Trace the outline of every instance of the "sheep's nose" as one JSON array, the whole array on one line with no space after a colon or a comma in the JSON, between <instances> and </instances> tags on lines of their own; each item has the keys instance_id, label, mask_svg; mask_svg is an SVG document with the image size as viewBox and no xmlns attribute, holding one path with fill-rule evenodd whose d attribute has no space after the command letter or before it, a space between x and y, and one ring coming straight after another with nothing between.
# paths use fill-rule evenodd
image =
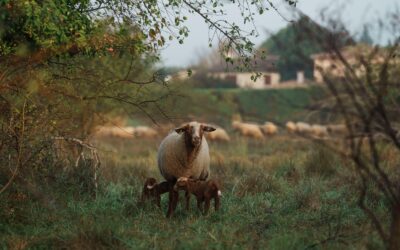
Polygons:
<instances>
[{"instance_id":1,"label":"sheep's nose","mask_svg":"<svg viewBox=\"0 0 400 250\"><path fill-rule=\"evenodd\" d=\"M192 142L193 140L193 143L197 145L198 144L200 143L200 137L196 137L198 136L194 137L193 136Z\"/></svg>"}]
</instances>

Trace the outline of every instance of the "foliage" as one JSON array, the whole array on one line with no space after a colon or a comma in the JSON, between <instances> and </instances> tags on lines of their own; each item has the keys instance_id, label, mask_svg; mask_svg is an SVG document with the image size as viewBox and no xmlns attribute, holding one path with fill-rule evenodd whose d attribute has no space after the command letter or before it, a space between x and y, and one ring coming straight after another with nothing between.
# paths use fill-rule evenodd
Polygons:
<instances>
[{"instance_id":1,"label":"foliage","mask_svg":"<svg viewBox=\"0 0 400 250\"><path fill-rule=\"evenodd\" d=\"M0 167L5 176L1 183L0 195L16 182L23 185L26 176L40 177L39 170L42 163L53 159L54 143L55 138L83 139L82 143L68 146L63 155L53 162L55 167L61 162L65 170L77 165L83 154L81 145L91 146L85 142L90 136L96 126L108 122L109 117L144 114L153 121L160 116L167 117L165 100L175 93L164 81L164 77L155 72L153 65L158 59L158 50L166 45L167 39L177 39L181 44L190 32L185 24L190 14L196 14L202 17L224 45L222 51L235 50L240 56L239 63L245 67L250 67L253 50L253 45L250 38L256 35L254 27L248 33L233 22L225 21L214 13L224 14L224 1L208 1L203 3L171 0L162 2L150 0L142 1L120 0L50 0L36 1L1 0L0 5L0 109ZM236 3L241 10L244 23L252 22L255 10L261 14L271 3L266 5L263 1ZM295 5L295 1L287 1L291 5Z\"/></svg>"},{"instance_id":2,"label":"foliage","mask_svg":"<svg viewBox=\"0 0 400 250\"><path fill-rule=\"evenodd\" d=\"M388 47L372 47L365 44L344 49L339 46L340 41L322 39L312 32L308 35L328 51L327 55L334 63L334 67L318 67L319 73L323 76L323 80L329 90L324 108L339 117L347 127L346 143L347 147L343 149L337 145L329 145L335 152L352 161L358 177L361 182L358 189L358 202L360 207L369 218L379 236L387 249L400 249L400 201L399 176L388 171L397 167L397 163L388 160L385 150L398 153L400 149L399 122L398 110L399 104L399 61L395 58L400 47L399 27L398 11L388 16L388 22L380 23L380 30L390 30L393 35L389 40ZM380 195L390 204L388 212L390 218L387 226L386 221L381 220L374 205L367 203L370 195ZM341 27L340 23L333 22L334 26ZM376 186L378 190L372 191L371 186Z\"/></svg>"}]
</instances>

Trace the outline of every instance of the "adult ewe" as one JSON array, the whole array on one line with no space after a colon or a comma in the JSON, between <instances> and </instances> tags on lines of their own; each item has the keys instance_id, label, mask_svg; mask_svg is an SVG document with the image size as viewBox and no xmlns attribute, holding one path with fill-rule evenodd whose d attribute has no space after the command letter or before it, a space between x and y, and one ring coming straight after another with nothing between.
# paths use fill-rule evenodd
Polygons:
<instances>
[{"instance_id":1,"label":"adult ewe","mask_svg":"<svg viewBox=\"0 0 400 250\"><path fill-rule=\"evenodd\" d=\"M297 132L304 135L308 135L312 133L312 130L310 125L306 123L302 122L297 122L296 125L296 132Z\"/></svg>"},{"instance_id":2,"label":"adult ewe","mask_svg":"<svg viewBox=\"0 0 400 250\"><path fill-rule=\"evenodd\" d=\"M260 128L265 135L274 135L278 133L278 128L274 123L270 122L266 122L262 125L260 125Z\"/></svg>"},{"instance_id":3,"label":"adult ewe","mask_svg":"<svg viewBox=\"0 0 400 250\"><path fill-rule=\"evenodd\" d=\"M135 136L139 137L140 138L153 138L157 137L158 134L156 130L152 128L145 126L139 126L135 128Z\"/></svg>"},{"instance_id":4,"label":"adult ewe","mask_svg":"<svg viewBox=\"0 0 400 250\"><path fill-rule=\"evenodd\" d=\"M313 124L311 127L311 130L314 137L319 138L324 138L328 137L328 131L326 126L321 125L317 124Z\"/></svg>"},{"instance_id":5,"label":"adult ewe","mask_svg":"<svg viewBox=\"0 0 400 250\"><path fill-rule=\"evenodd\" d=\"M297 128L295 123L291 121L288 121L286 124L286 128L289 133L295 133Z\"/></svg>"},{"instance_id":6,"label":"adult ewe","mask_svg":"<svg viewBox=\"0 0 400 250\"><path fill-rule=\"evenodd\" d=\"M246 136L252 138L262 140L264 137L259 125L251 123L246 123L235 121L233 121L232 124L233 129L240 132L239 133L243 136Z\"/></svg>"},{"instance_id":7,"label":"adult ewe","mask_svg":"<svg viewBox=\"0 0 400 250\"><path fill-rule=\"evenodd\" d=\"M183 125L165 137L161 143L157 153L158 167L162 176L169 182L174 183L180 177L186 177L201 180L206 180L210 173L209 167L210 163L209 148L206 140L202 133L207 132L211 132L216 129L212 126L200 123L194 121ZM175 208L172 201L178 198L178 193L171 190L170 193L170 199L167 217L171 216L173 211Z\"/></svg>"},{"instance_id":8,"label":"adult ewe","mask_svg":"<svg viewBox=\"0 0 400 250\"><path fill-rule=\"evenodd\" d=\"M223 128L219 127L214 127L217 129L212 133L208 133L206 134L206 138L210 141L214 141L229 142L230 140L230 138L226 131Z\"/></svg>"},{"instance_id":9,"label":"adult ewe","mask_svg":"<svg viewBox=\"0 0 400 250\"><path fill-rule=\"evenodd\" d=\"M330 135L340 136L344 136L348 134L349 134L349 132L347 128L346 124L331 124L327 126L328 133L332 134Z\"/></svg>"}]
</instances>

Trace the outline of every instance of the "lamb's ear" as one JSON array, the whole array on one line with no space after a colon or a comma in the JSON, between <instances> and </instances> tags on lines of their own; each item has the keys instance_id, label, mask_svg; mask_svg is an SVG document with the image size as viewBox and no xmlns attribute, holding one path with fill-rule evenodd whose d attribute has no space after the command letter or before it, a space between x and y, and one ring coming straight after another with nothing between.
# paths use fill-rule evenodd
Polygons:
<instances>
[{"instance_id":1,"label":"lamb's ear","mask_svg":"<svg viewBox=\"0 0 400 250\"><path fill-rule=\"evenodd\" d=\"M188 129L188 125L185 125L181 127L175 129L175 133L176 131L178 134L183 132L187 130Z\"/></svg>"},{"instance_id":2,"label":"lamb's ear","mask_svg":"<svg viewBox=\"0 0 400 250\"><path fill-rule=\"evenodd\" d=\"M216 130L217 129L212 126L203 124L205 125L202 126L203 131L207 132L211 132Z\"/></svg>"}]
</instances>

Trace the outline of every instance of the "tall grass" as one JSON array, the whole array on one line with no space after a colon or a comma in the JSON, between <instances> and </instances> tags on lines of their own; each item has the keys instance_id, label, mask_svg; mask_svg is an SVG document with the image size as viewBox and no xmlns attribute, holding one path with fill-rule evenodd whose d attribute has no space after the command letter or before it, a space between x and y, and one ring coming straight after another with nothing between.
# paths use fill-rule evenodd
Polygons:
<instances>
[{"instance_id":1,"label":"tall grass","mask_svg":"<svg viewBox=\"0 0 400 250\"><path fill-rule=\"evenodd\" d=\"M102 162L99 191L95 199L86 191L84 174L73 182L77 174L66 175L59 185L49 184L43 188L43 183L36 183L41 192L47 192L53 205L34 198L26 189L14 190L2 198L0 206L0 247L12 249L56 249L60 248L75 249L236 249L299 249L314 248L318 249L361 248L378 249L383 247L368 220L357 205L357 183L349 181L344 176L351 178L351 167L328 152L310 143L300 140L288 140L283 136L260 142L237 138L229 144L210 143L212 177L221 181L223 194L221 210L204 215L197 211L194 201L187 212L180 203L172 219L165 219L168 195L162 196L162 210L150 204L139 205L138 200L144 179L151 176L161 179L156 166L156 155L157 141L134 141L116 144L111 141L101 141ZM385 220L387 205L381 196L373 196L367 200ZM69 186L62 186L69 180Z\"/></svg>"}]
</instances>

